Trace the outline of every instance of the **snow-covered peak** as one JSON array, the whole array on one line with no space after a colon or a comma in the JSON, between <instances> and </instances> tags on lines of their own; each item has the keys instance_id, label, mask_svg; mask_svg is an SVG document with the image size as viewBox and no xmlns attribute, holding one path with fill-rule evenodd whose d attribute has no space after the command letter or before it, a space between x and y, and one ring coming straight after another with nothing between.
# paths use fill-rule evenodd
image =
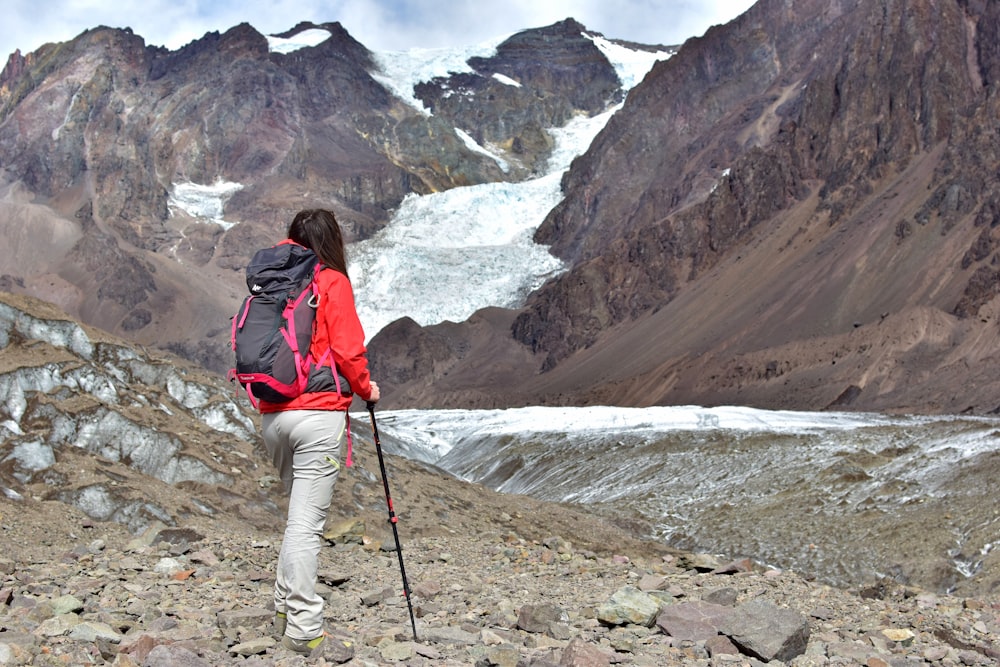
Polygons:
<instances>
[{"instance_id":1,"label":"snow-covered peak","mask_svg":"<svg viewBox=\"0 0 1000 667\"><path fill-rule=\"evenodd\" d=\"M468 66L468 60L474 57L489 58L496 54L497 47L511 35L503 35L470 47L429 49L419 48L395 52L375 52L373 56L379 70L371 73L373 77L400 98L422 113L429 115L429 111L424 106L413 94L414 86L421 82L430 81L436 77L446 77L451 73L465 73L474 71Z\"/></svg>"}]
</instances>

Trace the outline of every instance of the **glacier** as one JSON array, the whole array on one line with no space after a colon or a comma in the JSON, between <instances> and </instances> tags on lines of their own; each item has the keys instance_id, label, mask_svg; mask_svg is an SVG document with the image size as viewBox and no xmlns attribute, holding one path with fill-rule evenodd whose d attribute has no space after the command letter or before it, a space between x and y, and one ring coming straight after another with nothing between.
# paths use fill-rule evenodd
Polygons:
<instances>
[{"instance_id":1,"label":"glacier","mask_svg":"<svg viewBox=\"0 0 1000 667\"><path fill-rule=\"evenodd\" d=\"M541 176L517 183L492 183L456 188L444 192L407 196L386 227L371 238L352 244L348 249L348 272L352 281L359 315L368 340L394 320L408 316L421 325L464 320L484 307L519 308L531 292L565 269L561 261L532 239L535 231L562 198L560 180L574 158L582 154L616 111L622 107L620 103L593 117L576 116L564 126L548 129L556 145ZM411 51L375 54L381 70L373 74L385 86L413 106L429 114L412 95L414 84L453 72L471 71L466 63L473 56L490 57L507 35L466 49L415 49ZM587 35L612 63L627 93L658 61L669 58L672 51L645 52L622 47L599 37ZM495 159L503 170L505 162L486 147L469 147ZM468 145L473 140L460 128L454 130Z\"/></svg>"}]
</instances>

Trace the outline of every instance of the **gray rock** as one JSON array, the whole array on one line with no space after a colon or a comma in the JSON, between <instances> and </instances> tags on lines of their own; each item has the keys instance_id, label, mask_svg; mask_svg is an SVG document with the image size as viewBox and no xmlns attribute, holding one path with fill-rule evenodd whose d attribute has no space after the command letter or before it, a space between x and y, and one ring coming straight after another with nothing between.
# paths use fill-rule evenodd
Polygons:
<instances>
[{"instance_id":1,"label":"gray rock","mask_svg":"<svg viewBox=\"0 0 1000 667\"><path fill-rule=\"evenodd\" d=\"M142 667L211 667L211 663L190 650L175 644L155 646L142 662Z\"/></svg>"},{"instance_id":2,"label":"gray rock","mask_svg":"<svg viewBox=\"0 0 1000 667\"><path fill-rule=\"evenodd\" d=\"M447 627L428 628L421 631L420 636L421 640L433 644L463 645L470 646L478 643L478 635L474 634L453 626L445 626Z\"/></svg>"},{"instance_id":3,"label":"gray rock","mask_svg":"<svg viewBox=\"0 0 1000 667\"><path fill-rule=\"evenodd\" d=\"M73 640L80 640L88 642L93 642L101 640L105 640L114 643L120 642L123 636L106 623L88 620L80 623L73 627L69 632L68 637Z\"/></svg>"},{"instance_id":4,"label":"gray rock","mask_svg":"<svg viewBox=\"0 0 1000 667\"><path fill-rule=\"evenodd\" d=\"M757 599L738 606L720 625L720 631L729 637L743 652L766 661L777 660L786 662L805 652L809 637L809 624L805 616L793 610L781 608L768 601Z\"/></svg>"},{"instance_id":5,"label":"gray rock","mask_svg":"<svg viewBox=\"0 0 1000 667\"><path fill-rule=\"evenodd\" d=\"M527 632L549 634L553 624L565 623L569 620L566 611L554 605L542 604L540 605L525 605L518 610L517 627Z\"/></svg>"},{"instance_id":6,"label":"gray rock","mask_svg":"<svg viewBox=\"0 0 1000 667\"><path fill-rule=\"evenodd\" d=\"M370 607L377 605L389 599L393 596L394 591L390 586L376 591L372 591L362 595L361 600L364 605Z\"/></svg>"},{"instance_id":7,"label":"gray rock","mask_svg":"<svg viewBox=\"0 0 1000 667\"><path fill-rule=\"evenodd\" d=\"M246 657L264 653L269 649L274 647L278 644L273 637L259 637L235 645L229 648L229 653Z\"/></svg>"},{"instance_id":8,"label":"gray rock","mask_svg":"<svg viewBox=\"0 0 1000 667\"><path fill-rule=\"evenodd\" d=\"M521 659L520 651L515 646L508 644L499 646L495 646L487 648L482 659L477 661L477 665L482 663L488 667L517 667Z\"/></svg>"},{"instance_id":9,"label":"gray rock","mask_svg":"<svg viewBox=\"0 0 1000 667\"><path fill-rule=\"evenodd\" d=\"M59 615L82 611L84 607L84 603L72 595L63 595L51 601L52 610L55 615Z\"/></svg>"},{"instance_id":10,"label":"gray rock","mask_svg":"<svg viewBox=\"0 0 1000 667\"><path fill-rule=\"evenodd\" d=\"M272 620L273 612L263 609L239 609L241 610L225 611L218 613L216 618L219 628L225 630L235 629L240 627L247 628L254 628L263 627L269 625Z\"/></svg>"}]
</instances>

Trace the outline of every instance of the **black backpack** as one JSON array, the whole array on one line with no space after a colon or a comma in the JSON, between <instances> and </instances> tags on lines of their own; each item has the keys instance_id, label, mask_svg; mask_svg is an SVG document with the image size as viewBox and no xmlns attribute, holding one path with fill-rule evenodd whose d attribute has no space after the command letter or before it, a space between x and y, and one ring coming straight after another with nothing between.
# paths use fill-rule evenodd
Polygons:
<instances>
[{"instance_id":1,"label":"black backpack","mask_svg":"<svg viewBox=\"0 0 1000 667\"><path fill-rule=\"evenodd\" d=\"M323 267L312 250L293 243L284 243L256 252L246 270L246 280L250 293L232 320L232 345L235 355L235 367L228 375L245 387L252 404L257 405L259 399L277 403L289 401L307 392L334 391L348 396L351 392L346 379L333 372L332 352L328 350L318 359L313 359L310 348L319 296L316 280Z\"/></svg>"}]
</instances>

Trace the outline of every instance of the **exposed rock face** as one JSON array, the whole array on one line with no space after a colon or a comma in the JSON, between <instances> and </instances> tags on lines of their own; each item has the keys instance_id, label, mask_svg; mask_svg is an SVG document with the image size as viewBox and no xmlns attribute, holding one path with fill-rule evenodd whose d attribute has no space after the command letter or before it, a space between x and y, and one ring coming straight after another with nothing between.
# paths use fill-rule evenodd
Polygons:
<instances>
[{"instance_id":1,"label":"exposed rock face","mask_svg":"<svg viewBox=\"0 0 1000 667\"><path fill-rule=\"evenodd\" d=\"M764 0L733 22L687 42L674 57L657 65L564 179L565 198L535 235L574 267L536 292L511 326L514 339L534 352L539 375L506 398L512 402L747 403L764 407L882 409L990 411L1000 406L1000 385L981 370L995 364L1000 337L996 319L1000 281L997 252L998 94L1000 8L994 3L917 1L902 7L890 1L788 2Z\"/></svg>"},{"instance_id":2,"label":"exposed rock face","mask_svg":"<svg viewBox=\"0 0 1000 667\"><path fill-rule=\"evenodd\" d=\"M921 11L894 11L883 3L796 3L794 8L765 1L725 30L711 30L703 39L691 41L671 60L661 64L567 177L567 199L539 230L538 237L562 257L594 265L587 269L607 282L594 303L565 295L568 276L550 288L555 298L539 295L531 312L548 323L558 312L578 338L568 340L550 327L531 326L532 313L519 321L518 337L548 351L555 361L594 341L598 331L576 326L577 319L590 320L595 309L606 311L610 324L631 318L671 299L682 284L704 273L732 248L742 245L759 225L817 195L806 207L827 226L847 225L890 174L898 172L948 139L961 115L986 102L980 72L969 69L970 38L965 10L953 3L943 14L928 5ZM925 205L921 221L968 214L978 207L966 186L949 182ZM934 206L953 187L946 213ZM638 117L662 118L660 123L640 123ZM609 177L629 173L628 179Z\"/></svg>"},{"instance_id":3,"label":"exposed rock face","mask_svg":"<svg viewBox=\"0 0 1000 667\"><path fill-rule=\"evenodd\" d=\"M532 173L546 156L552 142L545 128L564 126L575 113L600 113L621 99L621 83L612 67L591 40L584 36L586 28L571 18L549 27L515 34L500 45L495 56L487 59L476 57L468 61L475 73L455 74L418 85L415 93L434 114L448 119L457 127L465 129L479 144L497 146L513 155L517 173ZM484 98L491 102L484 106Z\"/></svg>"},{"instance_id":4,"label":"exposed rock face","mask_svg":"<svg viewBox=\"0 0 1000 667\"><path fill-rule=\"evenodd\" d=\"M336 23L302 23L281 36L292 37L306 29L325 30L331 35L319 45L286 53L271 52L266 38L245 23L222 34L212 32L176 51L148 46L129 30L93 29L66 43L47 45L35 53L11 55L0 79L0 230L13 253L2 262L6 286L53 301L88 322L137 341L167 348L218 371L226 369L225 317L234 310L244 289L241 271L253 250L279 239L295 211L314 205L335 208L350 240L366 238L383 226L405 195L523 177L550 153L551 146L543 128L563 123L571 113L603 111L621 87L611 66L573 20L512 37L496 57L476 60L475 97L449 96L461 76L422 84L421 95L436 112L429 115L394 97L373 75L377 67L371 53ZM217 204L226 223L190 216L172 198L184 184L233 185ZM496 159L470 148L454 129L458 125L512 165L506 174ZM40 241L55 230L58 243L46 246ZM510 78L508 84L491 77L496 71ZM22 229L28 220L38 234Z\"/></svg>"}]
</instances>

